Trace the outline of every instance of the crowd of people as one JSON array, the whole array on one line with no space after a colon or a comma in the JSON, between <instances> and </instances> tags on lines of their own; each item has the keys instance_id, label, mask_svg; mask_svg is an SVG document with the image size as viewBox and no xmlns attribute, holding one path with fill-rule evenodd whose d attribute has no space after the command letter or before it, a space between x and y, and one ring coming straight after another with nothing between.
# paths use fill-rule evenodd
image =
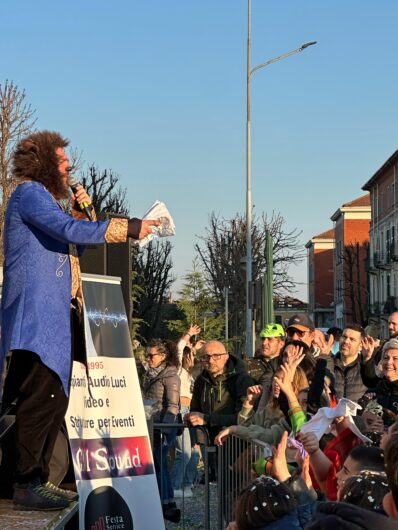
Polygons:
<instances>
[{"instance_id":1,"label":"crowd of people","mask_svg":"<svg viewBox=\"0 0 398 530\"><path fill-rule=\"evenodd\" d=\"M199 449L207 445L222 446L231 434L248 441L259 440L268 446L272 456L251 463L251 479L237 498L233 519L228 526L229 530L320 528L373 528L381 524L385 529L398 528L398 341L398 312L389 317L390 338L381 341L370 328L363 329L358 323L347 324L344 329L330 328L326 334L316 328L308 315L296 314L288 321L286 327L276 323L268 324L260 333L261 344L252 359L241 359L229 353L223 343L217 340L199 341L201 329L193 324L177 343L153 342L148 345L141 380L144 399L156 398L154 421L168 424L168 429L154 439L154 456L165 518L177 522L181 515L174 498L192 496L192 486L198 479ZM217 476L217 452L211 452L207 461L209 482L223 479ZM186 426L184 434L169 426L182 421Z\"/></svg>"},{"instance_id":2,"label":"crowd of people","mask_svg":"<svg viewBox=\"0 0 398 530\"><path fill-rule=\"evenodd\" d=\"M177 344L157 339L148 343L140 374L144 400L151 402L152 420L165 426L154 433L153 450L164 517L177 522L182 517L175 498L192 496L192 486L197 480L199 452L206 445L221 446L230 435L267 444L273 456L252 463L252 480L237 499L234 518L229 524L229 529L294 528L323 529L398 528L398 311L389 315L389 340L381 341L371 328L364 329L356 323L347 324L344 329L332 328L324 335L304 313L292 316L285 327L271 322L260 333L261 346L251 360L230 354L220 340L200 341L201 328L192 324ZM16 187L9 200L4 225L4 275L0 315L1 330L0 367L6 354L12 352L2 396L3 415L16 400L15 439L15 468L11 485L15 509L54 510L66 508L75 497L49 480L49 464L68 403L72 359L84 359L82 286L78 258L86 244L125 243L128 239L143 240L159 227L160 220L118 219L97 222L86 190L69 179L72 167L65 152L68 141L57 132L39 131L22 138L14 150L12 172ZM205 459L208 481L219 481L216 450ZM64 202L70 200L70 211L65 211ZM8 462L3 453L2 466Z\"/></svg>"}]
</instances>

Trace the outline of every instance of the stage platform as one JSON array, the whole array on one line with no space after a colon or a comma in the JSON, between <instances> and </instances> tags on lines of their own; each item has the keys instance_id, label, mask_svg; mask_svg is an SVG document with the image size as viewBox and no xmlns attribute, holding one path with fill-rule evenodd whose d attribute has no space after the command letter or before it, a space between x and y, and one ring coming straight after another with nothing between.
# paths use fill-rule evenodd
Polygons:
<instances>
[{"instance_id":1,"label":"stage platform","mask_svg":"<svg viewBox=\"0 0 398 530\"><path fill-rule=\"evenodd\" d=\"M52 511L48 512L38 511L30 511L14 510L11 500L0 499L0 530L63 530L66 523L78 512L78 502L74 502L67 508L61 511Z\"/></svg>"}]
</instances>

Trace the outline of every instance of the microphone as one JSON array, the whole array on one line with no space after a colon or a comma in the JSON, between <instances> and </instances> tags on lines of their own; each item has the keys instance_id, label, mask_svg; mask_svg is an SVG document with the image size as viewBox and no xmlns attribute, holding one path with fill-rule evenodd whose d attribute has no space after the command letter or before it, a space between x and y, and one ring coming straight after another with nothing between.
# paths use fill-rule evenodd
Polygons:
<instances>
[{"instance_id":1,"label":"microphone","mask_svg":"<svg viewBox=\"0 0 398 530\"><path fill-rule=\"evenodd\" d=\"M84 212L87 218L91 221L93 220L92 217L91 213L90 206L87 202L85 202L81 204L77 203L79 208ZM69 175L69 184L70 188L75 195L77 192L77 185L78 183L73 175Z\"/></svg>"}]
</instances>

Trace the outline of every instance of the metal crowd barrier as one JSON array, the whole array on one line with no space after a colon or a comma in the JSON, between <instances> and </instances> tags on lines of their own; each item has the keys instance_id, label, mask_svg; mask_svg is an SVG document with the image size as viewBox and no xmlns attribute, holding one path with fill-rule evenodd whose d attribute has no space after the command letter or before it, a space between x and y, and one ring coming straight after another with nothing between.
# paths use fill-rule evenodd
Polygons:
<instances>
[{"instance_id":1,"label":"metal crowd barrier","mask_svg":"<svg viewBox=\"0 0 398 530\"><path fill-rule=\"evenodd\" d=\"M231 435L226 440L221 447L218 447L218 526L219 530L223 530L229 522L235 519L235 507L237 499L243 489L253 481L257 475L253 468L254 463L261 458L271 456L272 452L269 445L258 440L244 440L235 435Z\"/></svg>"},{"instance_id":2,"label":"metal crowd barrier","mask_svg":"<svg viewBox=\"0 0 398 530\"><path fill-rule=\"evenodd\" d=\"M196 430L202 431L203 435L201 438L206 443L201 444L201 451L204 464L204 475L205 479L204 490L205 490L203 511L204 515L204 530L211 530L211 523L212 523L210 509L210 494L209 471L209 467L208 463L209 459L209 454L214 453L218 450L216 447L209 445L206 432L202 427L197 427ZM166 435L162 432L165 430L169 430L170 428L182 430L182 436L189 436L188 431L189 427L184 424L174 423L155 423L150 420L148 422L148 429L152 447L154 450L154 440L158 444L160 439L156 440L156 432L157 430L161 437ZM178 505L181 510L181 520L178 527L186 530L190 529L186 507L186 501L184 495ZM160 477L160 495L163 499L163 481ZM213 528L219 528L218 521L215 521L217 525L216 527L213 524ZM185 464L183 467L183 475L185 472ZM161 460L160 465L160 469L163 469ZM163 455L161 451L160 455L162 460Z\"/></svg>"},{"instance_id":3,"label":"metal crowd barrier","mask_svg":"<svg viewBox=\"0 0 398 530\"><path fill-rule=\"evenodd\" d=\"M202 455L204 462L205 491L204 500L204 512L203 529L208 530L215 529L224 530L230 521L234 520L236 500L243 489L252 482L256 475L253 469L253 465L258 459L271 456L272 452L269 445L257 440L244 440L233 434L219 447L212 446L208 442L202 446ZM217 479L217 496L218 500L217 513L211 513L210 505L209 456L216 454L218 475ZM155 429L162 434L162 429L181 428L184 436L188 427L182 424L175 424L155 423L148 421L148 428L153 448L153 437ZM181 520L178 526L184 530L190 530L185 500L183 496L182 504L178 503L181 513ZM198 427L203 433L205 429ZM162 480L160 482L162 490Z\"/></svg>"}]
</instances>

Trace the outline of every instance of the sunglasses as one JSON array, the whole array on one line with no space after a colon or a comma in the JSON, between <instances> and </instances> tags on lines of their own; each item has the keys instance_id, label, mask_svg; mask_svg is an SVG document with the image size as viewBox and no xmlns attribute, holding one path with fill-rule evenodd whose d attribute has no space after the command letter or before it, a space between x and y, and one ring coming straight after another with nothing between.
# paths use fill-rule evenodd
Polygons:
<instances>
[{"instance_id":1,"label":"sunglasses","mask_svg":"<svg viewBox=\"0 0 398 530\"><path fill-rule=\"evenodd\" d=\"M295 334L299 337L301 338L305 336L306 332L307 333L309 332L307 331L300 330L296 328L289 328L286 333L290 337L294 336Z\"/></svg>"}]
</instances>

